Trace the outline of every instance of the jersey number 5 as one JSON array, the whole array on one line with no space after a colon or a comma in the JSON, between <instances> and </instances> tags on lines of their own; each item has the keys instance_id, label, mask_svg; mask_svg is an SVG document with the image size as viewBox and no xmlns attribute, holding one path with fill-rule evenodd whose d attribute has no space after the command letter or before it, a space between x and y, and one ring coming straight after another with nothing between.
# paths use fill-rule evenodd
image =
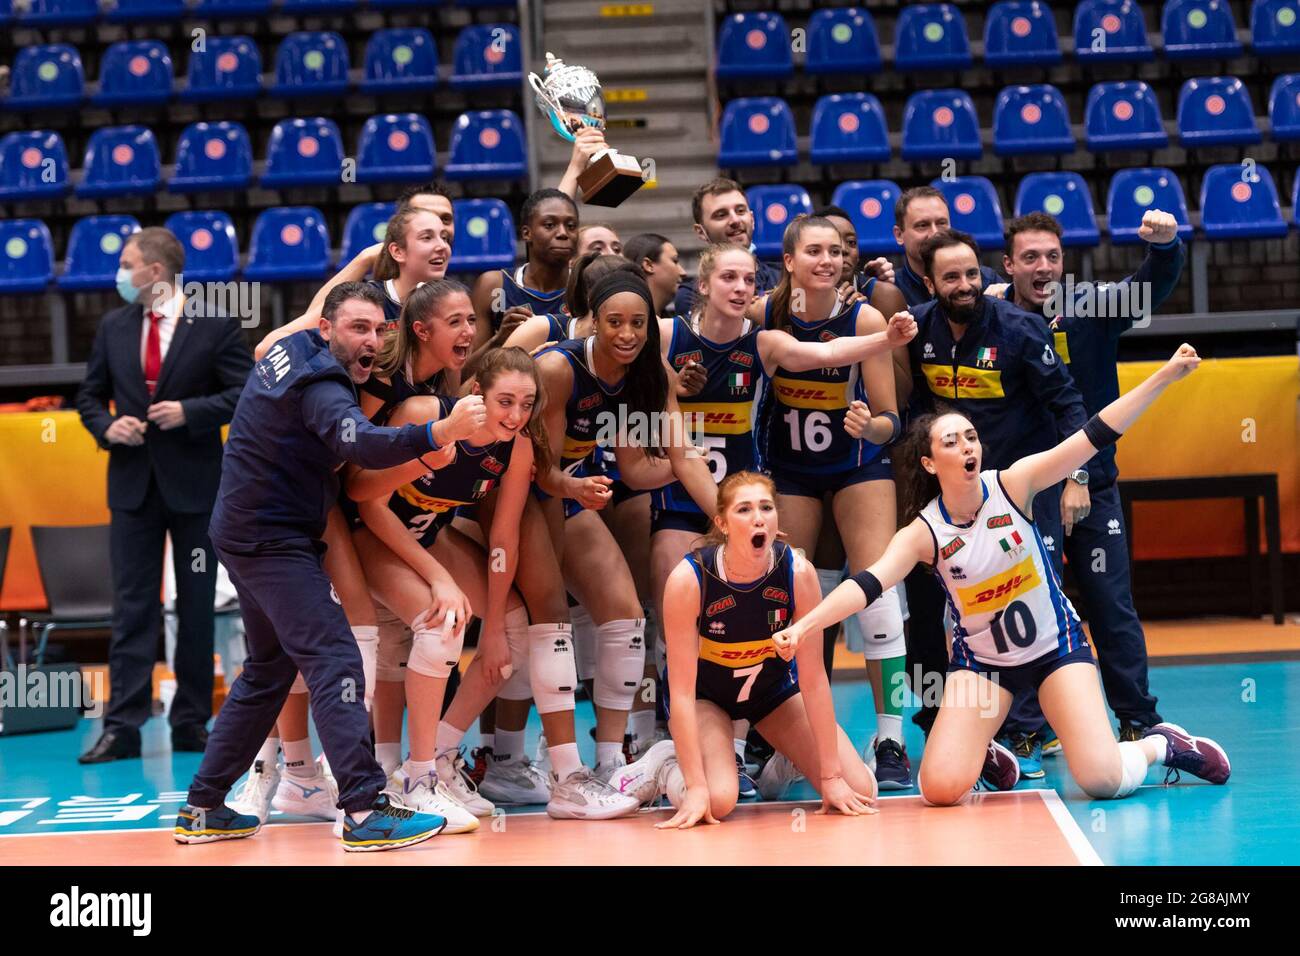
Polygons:
<instances>
[{"instance_id":1,"label":"jersey number 5","mask_svg":"<svg viewBox=\"0 0 1300 956\"><path fill-rule=\"evenodd\" d=\"M744 683L739 692L737 699L737 703L742 703L749 700L753 685L764 665L760 664L745 668L739 669L733 671L733 676L738 679L744 679Z\"/></svg>"}]
</instances>

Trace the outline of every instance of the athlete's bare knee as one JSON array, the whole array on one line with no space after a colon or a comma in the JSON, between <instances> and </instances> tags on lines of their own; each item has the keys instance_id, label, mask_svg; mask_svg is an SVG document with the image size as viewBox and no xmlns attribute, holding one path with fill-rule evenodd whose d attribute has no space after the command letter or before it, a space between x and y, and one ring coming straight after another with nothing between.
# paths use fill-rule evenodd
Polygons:
<instances>
[{"instance_id":1,"label":"athlete's bare knee","mask_svg":"<svg viewBox=\"0 0 1300 956\"><path fill-rule=\"evenodd\" d=\"M1072 774L1077 784L1093 799L1109 799L1114 797L1119 789L1123 775L1123 766L1117 759L1112 767L1104 764L1085 765L1078 767L1071 766Z\"/></svg>"},{"instance_id":2,"label":"athlete's bare knee","mask_svg":"<svg viewBox=\"0 0 1300 956\"><path fill-rule=\"evenodd\" d=\"M965 782L956 779L950 775L928 774L922 773L919 780L919 788L924 802L934 806L953 806L962 801L970 791L973 781Z\"/></svg>"}]
</instances>

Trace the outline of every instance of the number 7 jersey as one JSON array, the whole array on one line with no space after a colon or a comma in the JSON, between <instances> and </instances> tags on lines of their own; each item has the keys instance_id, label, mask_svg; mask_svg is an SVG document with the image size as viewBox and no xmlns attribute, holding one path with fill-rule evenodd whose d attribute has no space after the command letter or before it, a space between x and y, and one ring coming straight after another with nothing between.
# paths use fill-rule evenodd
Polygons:
<instances>
[{"instance_id":1,"label":"number 7 jersey","mask_svg":"<svg viewBox=\"0 0 1300 956\"><path fill-rule=\"evenodd\" d=\"M953 621L952 664L974 670L1021 665L1047 656L1063 656L1086 645L1080 619L1062 589L1037 528L1005 493L997 470L987 470L980 475L984 499L973 523L967 526L954 525L939 496L927 504L919 514L934 536L938 558L935 568L945 590Z\"/></svg>"}]
</instances>

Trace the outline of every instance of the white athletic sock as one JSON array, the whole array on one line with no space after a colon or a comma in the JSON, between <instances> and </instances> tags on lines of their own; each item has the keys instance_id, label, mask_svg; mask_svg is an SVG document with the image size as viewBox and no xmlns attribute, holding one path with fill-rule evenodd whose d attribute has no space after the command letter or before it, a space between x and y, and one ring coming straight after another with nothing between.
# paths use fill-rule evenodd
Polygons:
<instances>
[{"instance_id":1,"label":"white athletic sock","mask_svg":"<svg viewBox=\"0 0 1300 956\"><path fill-rule=\"evenodd\" d=\"M886 739L891 739L898 743L900 747L903 746L902 731L902 715L878 714L877 713L877 744Z\"/></svg>"},{"instance_id":2,"label":"white athletic sock","mask_svg":"<svg viewBox=\"0 0 1300 956\"><path fill-rule=\"evenodd\" d=\"M1126 797L1136 790L1144 781L1149 768L1146 750L1137 742L1127 741L1119 743L1122 766L1122 775L1120 783L1113 795L1116 799Z\"/></svg>"},{"instance_id":3,"label":"white athletic sock","mask_svg":"<svg viewBox=\"0 0 1300 956\"><path fill-rule=\"evenodd\" d=\"M402 764L401 742L377 742L375 747L376 757L386 776L390 776Z\"/></svg>"},{"instance_id":4,"label":"white athletic sock","mask_svg":"<svg viewBox=\"0 0 1300 956\"><path fill-rule=\"evenodd\" d=\"M495 733L480 733L480 747L495 750Z\"/></svg>"},{"instance_id":5,"label":"white athletic sock","mask_svg":"<svg viewBox=\"0 0 1300 956\"><path fill-rule=\"evenodd\" d=\"M291 776L306 777L314 776L316 771L310 740L305 739L297 741L284 740L282 744L285 756L285 769Z\"/></svg>"},{"instance_id":6,"label":"white athletic sock","mask_svg":"<svg viewBox=\"0 0 1300 956\"><path fill-rule=\"evenodd\" d=\"M417 780L433 772L436 760L419 761L409 758L402 764L408 780Z\"/></svg>"},{"instance_id":7,"label":"white athletic sock","mask_svg":"<svg viewBox=\"0 0 1300 956\"><path fill-rule=\"evenodd\" d=\"M1157 764L1164 765L1168 756L1168 741L1162 734L1152 734L1151 736L1143 739L1153 742L1157 748L1156 759Z\"/></svg>"},{"instance_id":8,"label":"white athletic sock","mask_svg":"<svg viewBox=\"0 0 1300 956\"><path fill-rule=\"evenodd\" d=\"M525 754L525 741L526 729L514 730L508 730L497 727L494 735L495 741L493 753L493 764L502 764L518 762Z\"/></svg>"},{"instance_id":9,"label":"white athletic sock","mask_svg":"<svg viewBox=\"0 0 1300 956\"><path fill-rule=\"evenodd\" d=\"M281 742L279 737L268 737L258 752L256 759L262 761L264 766L268 771L273 770L277 766L280 746Z\"/></svg>"},{"instance_id":10,"label":"white athletic sock","mask_svg":"<svg viewBox=\"0 0 1300 956\"><path fill-rule=\"evenodd\" d=\"M368 809L349 814L353 821L358 824L364 822L373 811Z\"/></svg>"},{"instance_id":11,"label":"white athletic sock","mask_svg":"<svg viewBox=\"0 0 1300 956\"><path fill-rule=\"evenodd\" d=\"M575 772L582 769L582 763L576 742L565 744L554 744L547 746L553 770L558 780L562 781Z\"/></svg>"},{"instance_id":12,"label":"white athletic sock","mask_svg":"<svg viewBox=\"0 0 1300 956\"><path fill-rule=\"evenodd\" d=\"M597 741L596 748L597 765L603 767L624 765L625 759L623 755L621 742L611 742Z\"/></svg>"},{"instance_id":13,"label":"white athletic sock","mask_svg":"<svg viewBox=\"0 0 1300 956\"><path fill-rule=\"evenodd\" d=\"M733 746L737 755L743 763L745 757L746 739L744 738L733 738Z\"/></svg>"},{"instance_id":14,"label":"white athletic sock","mask_svg":"<svg viewBox=\"0 0 1300 956\"><path fill-rule=\"evenodd\" d=\"M634 711L630 714L629 727L634 744L639 744L650 741L654 733L655 721L655 709L640 711Z\"/></svg>"},{"instance_id":15,"label":"white athletic sock","mask_svg":"<svg viewBox=\"0 0 1300 956\"><path fill-rule=\"evenodd\" d=\"M457 751L467 731L458 729L443 720L439 724L436 732L435 745L436 754L441 755L450 751Z\"/></svg>"}]
</instances>

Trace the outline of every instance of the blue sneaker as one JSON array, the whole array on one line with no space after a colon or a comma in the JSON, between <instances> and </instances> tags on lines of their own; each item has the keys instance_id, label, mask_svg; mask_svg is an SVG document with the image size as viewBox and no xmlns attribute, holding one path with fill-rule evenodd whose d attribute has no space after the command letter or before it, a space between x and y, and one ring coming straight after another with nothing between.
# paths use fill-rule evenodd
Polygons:
<instances>
[{"instance_id":1,"label":"blue sneaker","mask_svg":"<svg viewBox=\"0 0 1300 956\"><path fill-rule=\"evenodd\" d=\"M877 738L873 737L869 750L875 759L868 762L876 776L878 787L881 791L890 790L904 790L913 787L910 763L905 748L889 737L877 743Z\"/></svg>"},{"instance_id":2,"label":"blue sneaker","mask_svg":"<svg viewBox=\"0 0 1300 956\"><path fill-rule=\"evenodd\" d=\"M1018 734L1008 737L999 738L998 742L1015 754L1018 761L1021 779L1040 779L1046 775L1042 765L1042 741L1034 734Z\"/></svg>"},{"instance_id":3,"label":"blue sneaker","mask_svg":"<svg viewBox=\"0 0 1300 956\"><path fill-rule=\"evenodd\" d=\"M1047 726L1038 735L1042 742L1042 755L1044 758L1057 755L1061 753L1063 748L1054 730Z\"/></svg>"},{"instance_id":4,"label":"blue sneaker","mask_svg":"<svg viewBox=\"0 0 1300 956\"><path fill-rule=\"evenodd\" d=\"M759 795L753 779L748 774L741 756L737 753L736 761L738 776L738 800L756 799Z\"/></svg>"},{"instance_id":5,"label":"blue sneaker","mask_svg":"<svg viewBox=\"0 0 1300 956\"><path fill-rule=\"evenodd\" d=\"M366 852L389 850L416 844L438 835L448 825L445 817L430 813L421 813L400 807L391 801L386 793L381 793L371 808L372 812L360 824L349 814L344 815L341 841L345 851Z\"/></svg>"},{"instance_id":6,"label":"blue sneaker","mask_svg":"<svg viewBox=\"0 0 1300 956\"><path fill-rule=\"evenodd\" d=\"M186 804L178 814L174 834L175 842L183 844L201 844L250 837L257 833L262 824L258 816L238 813L224 804L210 810L202 810Z\"/></svg>"}]
</instances>

